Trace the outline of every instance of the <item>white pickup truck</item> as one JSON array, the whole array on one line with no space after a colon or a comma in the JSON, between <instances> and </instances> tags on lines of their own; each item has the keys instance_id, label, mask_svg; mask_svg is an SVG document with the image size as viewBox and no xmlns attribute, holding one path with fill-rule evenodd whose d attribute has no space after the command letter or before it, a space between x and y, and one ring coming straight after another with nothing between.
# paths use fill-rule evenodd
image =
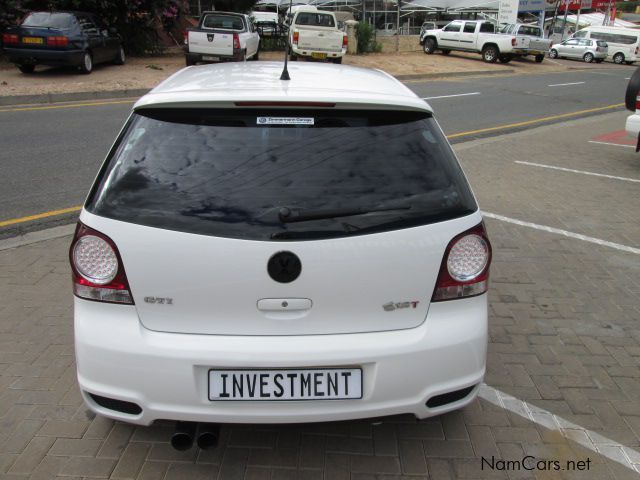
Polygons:
<instances>
[{"instance_id":1,"label":"white pickup truck","mask_svg":"<svg viewBox=\"0 0 640 480\"><path fill-rule=\"evenodd\" d=\"M452 50L476 52L481 53L485 62L493 63L499 60L505 63L509 61L516 55L522 55L524 51L519 52L518 48L524 48L525 39L520 39L522 45L518 45L518 40L515 36L496 34L494 24L486 21L473 21L457 20L447 24L444 28L435 30L428 30L423 33L420 40L426 54L432 54L439 49L444 55L449 54Z\"/></svg>"},{"instance_id":2,"label":"white pickup truck","mask_svg":"<svg viewBox=\"0 0 640 480\"><path fill-rule=\"evenodd\" d=\"M531 55L535 56L535 61L541 63L544 59L546 54L551 46L551 39L545 38L541 28L535 25L517 24L505 24L500 31L501 34L511 35L516 37L517 50L517 54L521 56Z\"/></svg>"},{"instance_id":3,"label":"white pickup truck","mask_svg":"<svg viewBox=\"0 0 640 480\"><path fill-rule=\"evenodd\" d=\"M260 37L253 23L247 15L229 12L210 11L202 14L197 28L187 30L185 38L185 54L187 66L194 65L199 62L242 61L249 59L259 60Z\"/></svg>"},{"instance_id":4,"label":"white pickup truck","mask_svg":"<svg viewBox=\"0 0 640 480\"><path fill-rule=\"evenodd\" d=\"M334 14L329 12L299 8L293 16L289 30L289 50L290 60L295 61L299 57L310 57L316 59L327 59L335 63L342 63L342 57L346 54L348 41L346 33L338 29L337 21Z\"/></svg>"}]
</instances>

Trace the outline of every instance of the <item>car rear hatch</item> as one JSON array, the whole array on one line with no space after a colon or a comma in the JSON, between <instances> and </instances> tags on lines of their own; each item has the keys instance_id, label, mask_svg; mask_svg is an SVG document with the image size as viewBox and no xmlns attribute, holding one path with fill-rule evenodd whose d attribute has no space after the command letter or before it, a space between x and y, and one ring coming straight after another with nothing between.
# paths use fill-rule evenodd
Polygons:
<instances>
[{"instance_id":1,"label":"car rear hatch","mask_svg":"<svg viewBox=\"0 0 640 480\"><path fill-rule=\"evenodd\" d=\"M238 33L244 30L244 22L242 16L216 13L211 13L205 15L198 30L188 31L188 40L189 52L217 56L230 56L234 54L234 34L237 40Z\"/></svg>"},{"instance_id":2,"label":"car rear hatch","mask_svg":"<svg viewBox=\"0 0 640 480\"><path fill-rule=\"evenodd\" d=\"M66 48L70 42L68 36L74 18L71 14L65 13L34 12L27 16L22 25L11 30L12 33L17 35L17 43L9 46L26 49L43 50Z\"/></svg>"},{"instance_id":3,"label":"car rear hatch","mask_svg":"<svg viewBox=\"0 0 640 480\"><path fill-rule=\"evenodd\" d=\"M119 249L141 323L148 329L165 332L241 335L295 335L367 332L413 328L425 320L446 247L454 236L479 223L477 207L467 183L439 127L427 112L243 109L216 110L150 109L136 112L93 189L81 220L110 237Z\"/></svg>"},{"instance_id":4,"label":"car rear hatch","mask_svg":"<svg viewBox=\"0 0 640 480\"><path fill-rule=\"evenodd\" d=\"M343 32L336 30L334 17L330 14L318 12L301 12L296 16L294 27L294 34L293 39L298 48L322 52L337 52L341 51L343 43Z\"/></svg>"}]
</instances>

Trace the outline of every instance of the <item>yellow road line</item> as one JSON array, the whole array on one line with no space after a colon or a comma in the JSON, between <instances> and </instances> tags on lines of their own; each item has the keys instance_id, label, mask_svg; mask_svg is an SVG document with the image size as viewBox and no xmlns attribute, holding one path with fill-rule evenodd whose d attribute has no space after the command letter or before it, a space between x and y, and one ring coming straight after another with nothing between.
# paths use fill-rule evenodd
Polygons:
<instances>
[{"instance_id":1,"label":"yellow road line","mask_svg":"<svg viewBox=\"0 0 640 480\"><path fill-rule=\"evenodd\" d=\"M578 115L588 113L607 110L622 107L624 103L612 105L573 112L540 118L532 120L486 128L472 131L458 133L447 136L449 139L476 134L530 125L556 119L567 118ZM63 209L50 211L34 215L2 221L0 221L0 227L4 227L58 215L80 211L82 207L78 206Z\"/></svg>"},{"instance_id":2,"label":"yellow road line","mask_svg":"<svg viewBox=\"0 0 640 480\"><path fill-rule=\"evenodd\" d=\"M80 211L82 207L80 206L71 207L62 209L54 210L38 214L8 220L0 221L0 227L4 227L27 222L44 218Z\"/></svg>"},{"instance_id":3,"label":"yellow road line","mask_svg":"<svg viewBox=\"0 0 640 480\"><path fill-rule=\"evenodd\" d=\"M532 120L497 126L448 135L447 138L450 139L466 136L482 133L530 125L557 119L567 118L583 114L607 110L618 108L625 105L624 103L623 103L583 110L540 118Z\"/></svg>"},{"instance_id":4,"label":"yellow road line","mask_svg":"<svg viewBox=\"0 0 640 480\"><path fill-rule=\"evenodd\" d=\"M96 102L86 103L80 103L60 105L41 106L29 107L10 108L6 109L0 109L0 112L8 112L25 111L42 110L57 109L70 108L83 107L98 106L118 104L134 103L137 100L119 100L117 101Z\"/></svg>"}]
</instances>

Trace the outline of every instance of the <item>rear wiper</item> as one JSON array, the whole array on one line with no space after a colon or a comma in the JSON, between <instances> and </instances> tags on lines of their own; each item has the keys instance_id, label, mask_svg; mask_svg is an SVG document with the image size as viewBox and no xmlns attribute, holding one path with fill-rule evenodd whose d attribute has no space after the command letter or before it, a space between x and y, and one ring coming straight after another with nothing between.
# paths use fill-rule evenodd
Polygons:
<instances>
[{"instance_id":1,"label":"rear wiper","mask_svg":"<svg viewBox=\"0 0 640 480\"><path fill-rule=\"evenodd\" d=\"M285 207L281 208L278 215L281 222L286 223L291 223L315 220L336 218L380 212L403 210L409 210L412 206L405 206L401 207L357 208L341 209L295 210Z\"/></svg>"}]
</instances>

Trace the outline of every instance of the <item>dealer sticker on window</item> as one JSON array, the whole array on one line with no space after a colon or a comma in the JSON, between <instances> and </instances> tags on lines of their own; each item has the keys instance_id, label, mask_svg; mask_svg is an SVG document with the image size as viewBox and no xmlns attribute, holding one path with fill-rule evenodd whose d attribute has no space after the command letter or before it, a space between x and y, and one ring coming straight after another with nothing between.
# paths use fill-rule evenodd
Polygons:
<instances>
[{"instance_id":1,"label":"dealer sticker on window","mask_svg":"<svg viewBox=\"0 0 640 480\"><path fill-rule=\"evenodd\" d=\"M314 125L314 118L310 117L257 117L257 124L260 125Z\"/></svg>"}]
</instances>

